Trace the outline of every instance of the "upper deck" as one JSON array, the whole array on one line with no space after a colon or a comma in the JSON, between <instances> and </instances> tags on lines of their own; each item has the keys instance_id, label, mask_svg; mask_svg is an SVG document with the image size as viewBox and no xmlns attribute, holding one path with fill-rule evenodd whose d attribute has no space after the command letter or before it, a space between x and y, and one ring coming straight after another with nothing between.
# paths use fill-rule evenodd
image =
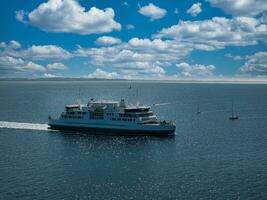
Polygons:
<instances>
[{"instance_id":1,"label":"upper deck","mask_svg":"<svg viewBox=\"0 0 267 200\"><path fill-rule=\"evenodd\" d=\"M130 114L145 113L150 111L150 107L149 106L139 105L131 106L133 105L127 105L125 101L125 100L122 99L121 101L96 101L93 99L91 99L86 105L84 104L74 104L66 105L65 108L66 112L75 111L80 111L101 112L112 112Z\"/></svg>"}]
</instances>

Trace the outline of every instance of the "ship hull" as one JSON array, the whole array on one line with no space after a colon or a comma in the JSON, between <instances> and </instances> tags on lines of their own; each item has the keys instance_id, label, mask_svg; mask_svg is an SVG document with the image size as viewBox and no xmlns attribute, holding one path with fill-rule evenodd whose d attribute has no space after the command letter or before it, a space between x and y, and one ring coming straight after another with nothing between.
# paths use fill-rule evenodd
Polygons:
<instances>
[{"instance_id":1,"label":"ship hull","mask_svg":"<svg viewBox=\"0 0 267 200\"><path fill-rule=\"evenodd\" d=\"M79 126L61 125L53 124L49 124L50 127L49 128L54 130L65 131L71 131L80 132L93 135L113 135L132 136L171 136L175 134L175 129L169 129L155 130L151 130L145 129L147 130L137 129L122 129L110 128L90 127L86 126L86 127Z\"/></svg>"}]
</instances>

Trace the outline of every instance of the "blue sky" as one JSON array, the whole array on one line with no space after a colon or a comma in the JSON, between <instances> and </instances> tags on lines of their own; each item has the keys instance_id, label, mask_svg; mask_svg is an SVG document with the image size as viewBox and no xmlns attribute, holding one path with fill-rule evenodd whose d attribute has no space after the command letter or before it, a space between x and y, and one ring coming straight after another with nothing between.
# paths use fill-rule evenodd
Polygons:
<instances>
[{"instance_id":1,"label":"blue sky","mask_svg":"<svg viewBox=\"0 0 267 200\"><path fill-rule=\"evenodd\" d=\"M0 40L0 77L79 77L98 78L157 79L230 79L235 80L244 78L267 79L267 15L267 0L208 0L202 1L170 0L166 1L102 0L39 0L32 1L20 0L2 0L0 4L1 17Z\"/></svg>"}]
</instances>

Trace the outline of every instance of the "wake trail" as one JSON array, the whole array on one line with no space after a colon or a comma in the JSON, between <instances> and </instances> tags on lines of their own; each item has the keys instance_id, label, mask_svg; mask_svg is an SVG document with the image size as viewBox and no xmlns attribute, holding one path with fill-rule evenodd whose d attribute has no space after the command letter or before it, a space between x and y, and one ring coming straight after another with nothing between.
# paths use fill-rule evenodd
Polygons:
<instances>
[{"instance_id":1,"label":"wake trail","mask_svg":"<svg viewBox=\"0 0 267 200\"><path fill-rule=\"evenodd\" d=\"M0 128L17 129L35 130L51 131L51 128L50 130L48 124L32 123L13 122L5 121L0 121Z\"/></svg>"}]
</instances>

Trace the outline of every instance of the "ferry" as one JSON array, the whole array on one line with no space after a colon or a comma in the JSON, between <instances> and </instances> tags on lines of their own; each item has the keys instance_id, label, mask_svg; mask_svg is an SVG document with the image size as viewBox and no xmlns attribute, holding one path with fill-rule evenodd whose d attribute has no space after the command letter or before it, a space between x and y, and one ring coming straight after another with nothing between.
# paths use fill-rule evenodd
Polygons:
<instances>
[{"instance_id":1,"label":"ferry","mask_svg":"<svg viewBox=\"0 0 267 200\"><path fill-rule=\"evenodd\" d=\"M59 117L54 118L49 115L49 122L48 124L50 129L58 130L77 131L82 131L90 134L113 135L139 135L162 136L167 136L174 135L176 127L172 121L159 121L156 115L152 111L150 106L140 105L132 106L127 104L123 98L119 101L98 101L91 98L87 104L74 104L65 106L65 111L61 113Z\"/></svg>"}]
</instances>

